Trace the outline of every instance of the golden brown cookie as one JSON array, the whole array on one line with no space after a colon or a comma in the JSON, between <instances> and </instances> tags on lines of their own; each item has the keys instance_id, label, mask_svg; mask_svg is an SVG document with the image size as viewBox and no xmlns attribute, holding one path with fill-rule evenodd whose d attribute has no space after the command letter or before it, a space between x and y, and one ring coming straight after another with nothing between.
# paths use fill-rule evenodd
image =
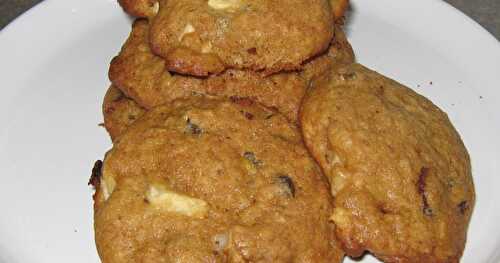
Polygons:
<instances>
[{"instance_id":1,"label":"golden brown cookie","mask_svg":"<svg viewBox=\"0 0 500 263\"><path fill-rule=\"evenodd\" d=\"M110 81L129 97L133 99L140 105L146 108L151 108L155 106L170 102L175 99L190 96L194 94L204 94L230 96L245 97L251 98L269 107L273 107L284 114L292 121L296 121L300 102L307 88L310 77L314 74L296 72L275 74L268 76L253 72L236 70L228 70L219 75L214 75L207 78L197 78L168 73L164 60L152 53L148 44L148 23L144 20L137 20L134 24L131 34L122 49L119 55L113 59L109 72ZM343 39L342 44L332 44L328 54L314 60L319 62L307 63L305 72L314 72L321 68L337 62L337 58L342 57L342 60L354 60L351 48L345 37L338 40ZM342 34L340 27L336 27L338 34Z\"/></svg>"},{"instance_id":2,"label":"golden brown cookie","mask_svg":"<svg viewBox=\"0 0 500 263\"><path fill-rule=\"evenodd\" d=\"M141 107L136 103L132 100L126 97L120 90L113 86L111 86L107 91L105 95L102 108L103 112L104 120L104 126L110 136L112 141L114 141L136 120L145 112L145 109Z\"/></svg>"},{"instance_id":3,"label":"golden brown cookie","mask_svg":"<svg viewBox=\"0 0 500 263\"><path fill-rule=\"evenodd\" d=\"M287 70L293 70L300 69L303 62L327 49L333 35L333 27L334 17L328 0L259 0L255 1L233 0L181 0L175 1L159 0L159 13L152 20L150 40L153 51L166 60L167 68L172 71L184 74L199 76L207 76L213 73L219 73L227 69L246 69L254 71L261 71L267 74Z\"/></svg>"},{"instance_id":4,"label":"golden brown cookie","mask_svg":"<svg viewBox=\"0 0 500 263\"><path fill-rule=\"evenodd\" d=\"M316 57L311 59L304 65L303 70L300 75L307 80L312 80L330 72L335 69L342 66L354 63L355 61L355 55L353 50L343 30L341 24L335 24L334 29L334 39L326 53L320 55Z\"/></svg>"},{"instance_id":5,"label":"golden brown cookie","mask_svg":"<svg viewBox=\"0 0 500 263\"><path fill-rule=\"evenodd\" d=\"M106 155L101 176L96 172L93 180L97 190L95 197L95 238L100 257L104 263L149 262L190 262L299 262L303 263L340 262L343 255L334 238L332 224L328 222L328 217L332 211L331 200L326 183L314 161L310 158L302 143L300 134L284 117L247 99L231 100L196 96L154 108L134 123Z\"/></svg>"},{"instance_id":6,"label":"golden brown cookie","mask_svg":"<svg viewBox=\"0 0 500 263\"><path fill-rule=\"evenodd\" d=\"M159 4L158 0L117 0L123 8L125 12L131 15L139 18L143 18L154 17L158 13L159 9ZM344 14L347 9L349 4L349 0L330 0L330 5L332 9L333 14L336 20L341 19L344 15Z\"/></svg>"},{"instance_id":7,"label":"golden brown cookie","mask_svg":"<svg viewBox=\"0 0 500 263\"><path fill-rule=\"evenodd\" d=\"M233 78L222 78L212 77L207 80L209 90L203 90L204 86L200 84L198 80L192 80L198 90L194 91L201 94L207 93L232 95L239 94L271 105L284 105L275 107L285 113L289 119L295 120L299 105L299 99L304 95L299 88L300 93L294 94L292 90L287 93L292 97L283 96L283 92L277 93L267 93L271 91L278 91L275 85L261 92L253 87L257 87L266 82L255 78L252 85L240 92L238 88L230 89L225 94L222 88L217 89L212 87L228 85L235 86L239 85L239 79L244 75L242 71L232 71ZM133 81L139 79L149 79L150 83L154 83L155 74L149 75L150 71L144 69L148 69L149 62L156 59L146 53L140 54L145 51L139 51L140 42L130 41L130 47L126 47L122 52L127 54L128 59L121 64L119 76L122 84L132 90L140 88L137 98L155 99L154 103L144 103L150 106L173 100L178 96L184 97L192 94L188 91L180 93L166 99L156 93L149 94L152 86ZM113 141L136 119L146 110L131 99L127 97L116 87L111 87L106 94L103 105L104 124ZM303 71L299 75L307 81L318 77L325 72L345 64L354 63L354 53L339 25L335 26L336 41L332 43L327 53L322 55L306 64ZM139 60L131 60L134 56L143 57L145 61ZM126 68L136 66L136 70ZM273 79L273 77L265 77L262 79ZM286 73L282 75L297 74L295 73ZM172 89L177 89L174 85ZM260 93L260 97L255 96ZM285 78L277 78L280 80Z\"/></svg>"},{"instance_id":8,"label":"golden brown cookie","mask_svg":"<svg viewBox=\"0 0 500 263\"><path fill-rule=\"evenodd\" d=\"M138 17L151 17L155 16L158 12L159 6L159 4L157 0L118 0L119 4L121 5L124 10L124 11L133 16Z\"/></svg>"},{"instance_id":9,"label":"golden brown cookie","mask_svg":"<svg viewBox=\"0 0 500 263\"><path fill-rule=\"evenodd\" d=\"M358 256L366 250L386 262L458 262L464 249L468 224L474 205L475 198L468 153L458 134L450 122L446 114L427 99L404 86L358 64L354 64L339 69L329 76L315 82L311 91L304 100L300 117L304 139L308 148L329 179L332 193L335 199L335 210L331 218L336 225L336 235L342 241L347 254Z\"/></svg>"},{"instance_id":10,"label":"golden brown cookie","mask_svg":"<svg viewBox=\"0 0 500 263\"><path fill-rule=\"evenodd\" d=\"M349 6L349 0L330 0L330 4L333 11L334 16L336 20L341 20L346 12Z\"/></svg>"}]
</instances>

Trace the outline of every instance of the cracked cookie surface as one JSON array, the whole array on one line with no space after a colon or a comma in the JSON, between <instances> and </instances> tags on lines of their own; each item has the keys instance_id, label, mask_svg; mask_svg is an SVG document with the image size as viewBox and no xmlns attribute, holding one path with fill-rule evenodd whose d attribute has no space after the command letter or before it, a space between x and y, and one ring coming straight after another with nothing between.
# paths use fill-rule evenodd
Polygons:
<instances>
[{"instance_id":1,"label":"cracked cookie surface","mask_svg":"<svg viewBox=\"0 0 500 263\"><path fill-rule=\"evenodd\" d=\"M176 100L171 104L157 107L146 113L125 132L106 155L96 187L95 204L95 238L100 257L104 263L126 262L340 262L343 256L333 235L333 225L327 221L333 209L326 182L315 163L309 156L302 143L300 134L283 116L246 99L231 100L196 96L185 100Z\"/></svg>"},{"instance_id":2,"label":"cracked cookie surface","mask_svg":"<svg viewBox=\"0 0 500 263\"><path fill-rule=\"evenodd\" d=\"M304 100L300 116L305 143L329 179L336 209L331 218L336 223L336 235L342 242L347 254L358 256L367 250L386 262L458 262L464 249L468 224L474 206L475 196L468 153L459 135L444 112L427 99L399 83L357 64L338 69L329 76L314 82L311 90Z\"/></svg>"}]
</instances>

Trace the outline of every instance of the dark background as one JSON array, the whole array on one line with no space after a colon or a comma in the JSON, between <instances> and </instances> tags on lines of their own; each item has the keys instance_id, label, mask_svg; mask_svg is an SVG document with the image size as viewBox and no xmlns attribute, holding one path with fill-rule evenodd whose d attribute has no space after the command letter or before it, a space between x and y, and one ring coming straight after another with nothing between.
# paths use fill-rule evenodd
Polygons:
<instances>
[{"instance_id":1,"label":"dark background","mask_svg":"<svg viewBox=\"0 0 500 263\"><path fill-rule=\"evenodd\" d=\"M444 0L474 19L490 32L498 39L500 39L500 0ZM0 30L12 20L23 12L42 0L0 0Z\"/></svg>"}]
</instances>

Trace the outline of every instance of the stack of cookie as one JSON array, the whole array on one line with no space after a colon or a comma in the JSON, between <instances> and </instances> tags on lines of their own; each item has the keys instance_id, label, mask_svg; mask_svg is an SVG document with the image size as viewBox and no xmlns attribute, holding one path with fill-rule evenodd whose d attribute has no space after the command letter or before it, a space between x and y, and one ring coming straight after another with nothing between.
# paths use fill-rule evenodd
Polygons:
<instances>
[{"instance_id":1,"label":"stack of cookie","mask_svg":"<svg viewBox=\"0 0 500 263\"><path fill-rule=\"evenodd\" d=\"M346 254L355 258L368 251L385 262L458 262L464 248L468 224L474 204L474 191L468 154L459 136L444 113L428 100L409 89L354 62L354 54L342 30L342 23L347 4L345 0L178 0L120 0L123 9L136 18L129 37L116 57L111 61L109 75L112 85L106 93L103 105L104 125L114 144L103 162L96 162L91 180L96 189L94 197L96 243L101 260L106 263L137 262L341 262Z\"/></svg>"}]
</instances>

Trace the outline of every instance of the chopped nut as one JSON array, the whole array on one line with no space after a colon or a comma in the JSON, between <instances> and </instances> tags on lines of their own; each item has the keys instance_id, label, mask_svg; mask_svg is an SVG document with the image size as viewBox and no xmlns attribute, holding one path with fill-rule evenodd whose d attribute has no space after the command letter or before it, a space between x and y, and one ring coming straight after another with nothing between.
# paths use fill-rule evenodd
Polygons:
<instances>
[{"instance_id":1,"label":"chopped nut","mask_svg":"<svg viewBox=\"0 0 500 263\"><path fill-rule=\"evenodd\" d=\"M178 39L179 41L183 41L181 40L183 39L185 35L195 32L195 28L191 25L193 24L188 23L184 28L183 32L181 34Z\"/></svg>"},{"instance_id":2,"label":"chopped nut","mask_svg":"<svg viewBox=\"0 0 500 263\"><path fill-rule=\"evenodd\" d=\"M347 210L343 208L338 207L333 211L335 212L331 215L330 220L334 222L338 227L345 228L349 226L350 222L349 223L349 218Z\"/></svg>"},{"instance_id":3,"label":"chopped nut","mask_svg":"<svg viewBox=\"0 0 500 263\"><path fill-rule=\"evenodd\" d=\"M194 198L171 191L167 190L165 186L158 184L152 184L149 188L146 194L146 198L152 206L162 211L175 213L191 217L200 218L205 218L208 212L208 205L205 201L200 199Z\"/></svg>"},{"instance_id":4,"label":"chopped nut","mask_svg":"<svg viewBox=\"0 0 500 263\"><path fill-rule=\"evenodd\" d=\"M114 190L116 186L116 182L112 176L105 174L101 177L101 180L100 184L103 194L105 200L106 200L110 197Z\"/></svg>"},{"instance_id":5,"label":"chopped nut","mask_svg":"<svg viewBox=\"0 0 500 263\"><path fill-rule=\"evenodd\" d=\"M354 80L356 78L356 74L354 72L350 72L350 73L341 74L340 76L341 80L345 81L346 80Z\"/></svg>"},{"instance_id":6,"label":"chopped nut","mask_svg":"<svg viewBox=\"0 0 500 263\"><path fill-rule=\"evenodd\" d=\"M243 164L248 173L248 174L253 175L257 173L257 169L255 165L251 161L246 158L245 158L241 160L243 160Z\"/></svg>"},{"instance_id":7,"label":"chopped nut","mask_svg":"<svg viewBox=\"0 0 500 263\"><path fill-rule=\"evenodd\" d=\"M229 237L227 233L226 235L225 233L223 234L217 234L214 236L215 250L215 251L219 252L223 250L227 245L229 241Z\"/></svg>"},{"instance_id":8,"label":"chopped nut","mask_svg":"<svg viewBox=\"0 0 500 263\"><path fill-rule=\"evenodd\" d=\"M205 43L202 47L202 48L201 52L204 53L210 53L212 50L212 46L211 42L209 42Z\"/></svg>"},{"instance_id":9,"label":"chopped nut","mask_svg":"<svg viewBox=\"0 0 500 263\"><path fill-rule=\"evenodd\" d=\"M334 196L338 194L346 185L347 183L347 178L345 174L341 171L337 171L330 179L331 185L331 194Z\"/></svg>"},{"instance_id":10,"label":"chopped nut","mask_svg":"<svg viewBox=\"0 0 500 263\"><path fill-rule=\"evenodd\" d=\"M328 150L325 154L325 159L328 164L333 167L334 166L341 163L340 157L334 151Z\"/></svg>"},{"instance_id":11,"label":"chopped nut","mask_svg":"<svg viewBox=\"0 0 500 263\"><path fill-rule=\"evenodd\" d=\"M155 16L159 11L159 3L157 0L157 3L156 1L152 7L152 12Z\"/></svg>"},{"instance_id":12,"label":"chopped nut","mask_svg":"<svg viewBox=\"0 0 500 263\"><path fill-rule=\"evenodd\" d=\"M208 3L209 6L214 9L219 10L224 10L231 11L236 9L240 7L242 3L241 2L240 0L209 0Z\"/></svg>"}]
</instances>

